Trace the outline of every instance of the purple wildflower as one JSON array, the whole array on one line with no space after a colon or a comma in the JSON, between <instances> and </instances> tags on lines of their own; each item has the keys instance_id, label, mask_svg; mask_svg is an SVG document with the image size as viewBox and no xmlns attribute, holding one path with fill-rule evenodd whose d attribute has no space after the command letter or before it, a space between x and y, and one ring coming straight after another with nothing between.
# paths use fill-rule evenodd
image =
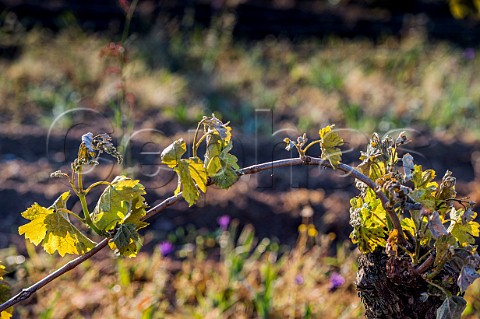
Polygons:
<instances>
[{"instance_id":1,"label":"purple wildflower","mask_svg":"<svg viewBox=\"0 0 480 319\"><path fill-rule=\"evenodd\" d=\"M217 220L218 223L221 229L225 231L227 230L231 220L230 216L226 215L221 215Z\"/></svg>"},{"instance_id":2,"label":"purple wildflower","mask_svg":"<svg viewBox=\"0 0 480 319\"><path fill-rule=\"evenodd\" d=\"M330 282L329 291L334 291L340 287L345 283L345 280L343 276L336 272L335 272L331 274L330 278Z\"/></svg>"},{"instance_id":3,"label":"purple wildflower","mask_svg":"<svg viewBox=\"0 0 480 319\"><path fill-rule=\"evenodd\" d=\"M166 256L170 254L174 251L174 247L172 243L168 241L162 241L159 246L161 254L165 257Z\"/></svg>"},{"instance_id":4,"label":"purple wildflower","mask_svg":"<svg viewBox=\"0 0 480 319\"><path fill-rule=\"evenodd\" d=\"M304 281L304 279L302 275L301 274L297 274L295 278L295 283L298 285L303 285Z\"/></svg>"},{"instance_id":5,"label":"purple wildflower","mask_svg":"<svg viewBox=\"0 0 480 319\"><path fill-rule=\"evenodd\" d=\"M466 48L463 53L463 56L465 60L472 60L474 59L476 54L475 55L475 50L472 48Z\"/></svg>"}]
</instances>

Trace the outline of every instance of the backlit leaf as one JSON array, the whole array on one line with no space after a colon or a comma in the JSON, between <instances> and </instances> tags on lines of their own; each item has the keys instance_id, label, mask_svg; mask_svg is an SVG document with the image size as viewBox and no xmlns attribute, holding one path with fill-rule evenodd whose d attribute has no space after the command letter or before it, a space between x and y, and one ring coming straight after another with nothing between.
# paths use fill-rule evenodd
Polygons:
<instances>
[{"instance_id":1,"label":"backlit leaf","mask_svg":"<svg viewBox=\"0 0 480 319\"><path fill-rule=\"evenodd\" d=\"M181 159L178 163L174 170L178 175L178 185L175 191L175 195L182 191L182 196L191 207L198 199L200 194L200 190L205 193L206 189L206 185L207 179L206 170L202 161L198 158L191 158L187 159Z\"/></svg>"},{"instance_id":2,"label":"backlit leaf","mask_svg":"<svg viewBox=\"0 0 480 319\"><path fill-rule=\"evenodd\" d=\"M105 231L109 231L115 228L119 224L123 223L129 217L137 221L145 215L144 204L145 206L143 195L146 193L143 185L137 180L133 180L124 176L117 176L109 186L104 191L100 197L94 210L91 217L96 226L101 230Z\"/></svg>"},{"instance_id":3,"label":"backlit leaf","mask_svg":"<svg viewBox=\"0 0 480 319\"><path fill-rule=\"evenodd\" d=\"M95 244L84 235L62 214L57 212L52 208L45 208L36 203L22 213L22 216L31 222L19 227L19 235L25 234L25 238L30 240L33 244L37 245L41 243L47 253L52 254L56 251L62 256L66 254L83 254L90 250Z\"/></svg>"},{"instance_id":4,"label":"backlit leaf","mask_svg":"<svg viewBox=\"0 0 480 319\"><path fill-rule=\"evenodd\" d=\"M321 140L320 145L322 153L321 156L322 159L327 159L330 163L334 169L338 167L338 165L341 161L341 151L338 147L344 144L343 139L336 132L332 131L334 125L329 125L319 130L319 135Z\"/></svg>"},{"instance_id":5,"label":"backlit leaf","mask_svg":"<svg viewBox=\"0 0 480 319\"><path fill-rule=\"evenodd\" d=\"M408 231L412 236L415 236L416 230L416 226L414 220L411 218L405 218L401 220L401 226L404 231Z\"/></svg>"},{"instance_id":6,"label":"backlit leaf","mask_svg":"<svg viewBox=\"0 0 480 319\"><path fill-rule=\"evenodd\" d=\"M422 171L422 166L420 165L414 165L413 179L414 185L416 189L421 188L425 188L429 187L433 185L437 186L437 184L433 182L434 179L436 175L434 170L430 169L428 169L424 171Z\"/></svg>"},{"instance_id":7,"label":"backlit leaf","mask_svg":"<svg viewBox=\"0 0 480 319\"><path fill-rule=\"evenodd\" d=\"M230 187L232 185L238 180L238 176L236 172L239 168L237 161L238 159L233 155L229 153L233 146L232 142L229 142L226 146L217 157L213 158L210 165L207 168L207 172L209 172L209 176L212 177L214 183L221 188L225 189Z\"/></svg>"},{"instance_id":8,"label":"backlit leaf","mask_svg":"<svg viewBox=\"0 0 480 319\"><path fill-rule=\"evenodd\" d=\"M386 227L386 212L383 207L380 200L376 196L373 190L367 189L364 199L359 196L354 198L350 201L351 205L350 212L350 222L353 228L353 232L349 235L353 243L358 243L359 250L365 253L373 252L378 246L385 247L386 245L387 234Z\"/></svg>"},{"instance_id":9,"label":"backlit leaf","mask_svg":"<svg viewBox=\"0 0 480 319\"><path fill-rule=\"evenodd\" d=\"M110 248L118 255L129 257L135 257L142 246L142 240L140 236L137 231L137 225L128 223L124 223L119 226L117 231L114 236L109 242Z\"/></svg>"},{"instance_id":10,"label":"backlit leaf","mask_svg":"<svg viewBox=\"0 0 480 319\"><path fill-rule=\"evenodd\" d=\"M451 213L452 221L447 231L455 237L458 242L460 246L467 246L475 243L475 237L478 237L480 233L480 224L472 220L464 223L462 217L464 214L464 209L454 210L456 209L452 208L453 213ZM474 211L472 219L476 218L476 214Z\"/></svg>"},{"instance_id":11,"label":"backlit leaf","mask_svg":"<svg viewBox=\"0 0 480 319\"><path fill-rule=\"evenodd\" d=\"M178 163L183 155L186 151L186 144L182 137L181 139L175 141L162 151L161 156L162 163L163 163L170 167L170 168L174 168Z\"/></svg>"}]
</instances>

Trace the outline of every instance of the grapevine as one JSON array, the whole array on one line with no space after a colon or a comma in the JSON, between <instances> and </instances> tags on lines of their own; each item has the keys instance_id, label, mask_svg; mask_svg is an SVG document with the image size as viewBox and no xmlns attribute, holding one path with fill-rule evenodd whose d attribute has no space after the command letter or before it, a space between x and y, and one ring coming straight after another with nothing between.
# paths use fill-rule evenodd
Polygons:
<instances>
[{"instance_id":1,"label":"grapevine","mask_svg":"<svg viewBox=\"0 0 480 319\"><path fill-rule=\"evenodd\" d=\"M112 181L98 181L84 188L82 170L85 165L98 165L98 157L105 152L121 162L122 158L107 135L87 133L82 138L77 157L71 166L70 174L58 171L51 176L67 179L71 189L62 193L50 207L43 207L35 203L21 214L29 222L19 227L19 233L34 244L42 246L47 253L80 255L43 279L10 298L5 297L8 286L3 284L0 278L2 319L9 318L14 304L26 299L42 287L83 262L107 246L120 256L135 257L142 245L142 238L138 231L148 226L147 220L183 198L190 206L194 205L211 184L226 190L242 176L285 166L314 165L344 172L354 178L359 194L350 200L350 223L353 229L350 238L364 255L379 253L386 256L386 273L389 280L403 284L425 283L425 297L442 295L444 302L437 311L437 318L458 318L465 306L463 294L471 283L479 277L480 259L474 244L479 235L480 226L475 220L476 214L472 209L474 203L464 198L458 198L455 189L456 180L448 170L437 183L435 171L414 164L414 157L407 153L400 157L401 147L409 141L404 132L396 138L388 136L382 139L375 132L360 157L361 162L356 168L341 162L344 141L331 125L321 128L316 139L310 142L305 134L293 141L288 138L284 140L287 150L296 149L299 156L240 168L232 152L233 146L231 126L212 115L199 121L191 146L192 156L186 158L187 144L182 137L170 144L161 154L161 161L177 174L178 183L173 195L149 210L144 197L146 192L140 181L117 175ZM86 199L92 189L97 187L104 188L93 211L89 212ZM82 212L78 214L68 209L67 203L72 194L78 197L82 205ZM308 155L309 148L318 146L321 152L320 158ZM89 231L104 237L97 244L87 236ZM80 228L71 223L71 218L75 219ZM448 277L455 280L443 280Z\"/></svg>"}]
</instances>

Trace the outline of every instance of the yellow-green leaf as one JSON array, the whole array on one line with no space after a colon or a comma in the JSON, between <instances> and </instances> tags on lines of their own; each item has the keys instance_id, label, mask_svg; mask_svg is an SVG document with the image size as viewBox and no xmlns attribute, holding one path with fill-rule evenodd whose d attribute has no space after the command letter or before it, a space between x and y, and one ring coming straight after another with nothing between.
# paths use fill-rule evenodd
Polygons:
<instances>
[{"instance_id":1,"label":"yellow-green leaf","mask_svg":"<svg viewBox=\"0 0 480 319\"><path fill-rule=\"evenodd\" d=\"M130 211L124 220L119 223L121 224L125 224L129 223L131 224L135 224L137 230L145 227L149 225L149 223L143 221L142 218L146 216L146 208L147 210L148 206L146 203L145 198L142 196L138 196L132 200L132 207Z\"/></svg>"},{"instance_id":2,"label":"yellow-green leaf","mask_svg":"<svg viewBox=\"0 0 480 319\"><path fill-rule=\"evenodd\" d=\"M221 152L223 147L223 143L221 138L219 134L215 132L209 134L206 139L206 147L205 158L204 156L206 166L208 171L208 175L211 176L217 172L221 165L217 160Z\"/></svg>"},{"instance_id":3,"label":"yellow-green leaf","mask_svg":"<svg viewBox=\"0 0 480 319\"><path fill-rule=\"evenodd\" d=\"M380 200L376 196L373 190L367 189L365 196L365 198L358 197L352 198L350 202L351 206L350 211L350 222L353 228L353 230L350 236L352 242L358 244L359 249L364 253L373 252L377 246L385 247L387 235L386 226L386 211L384 210Z\"/></svg>"},{"instance_id":4,"label":"yellow-green leaf","mask_svg":"<svg viewBox=\"0 0 480 319\"><path fill-rule=\"evenodd\" d=\"M205 193L206 191L207 176L203 161L197 157L193 157L195 158L190 158L187 160L189 169L190 175L201 191Z\"/></svg>"},{"instance_id":5,"label":"yellow-green leaf","mask_svg":"<svg viewBox=\"0 0 480 319\"><path fill-rule=\"evenodd\" d=\"M437 187L437 183L433 181L436 175L435 171L432 169L428 169L424 171L422 171L422 166L420 165L414 165L413 178L413 182L416 189L421 188L430 188L433 186Z\"/></svg>"},{"instance_id":6,"label":"yellow-green leaf","mask_svg":"<svg viewBox=\"0 0 480 319\"><path fill-rule=\"evenodd\" d=\"M475 238L479 237L480 233L480 224L474 221L462 222L462 217L465 213L464 209L460 209L451 214L453 219L447 231L449 233L451 233L462 247L476 243L475 242ZM472 219L476 218L476 213L473 213ZM453 207L452 210L456 210Z\"/></svg>"},{"instance_id":7,"label":"yellow-green leaf","mask_svg":"<svg viewBox=\"0 0 480 319\"><path fill-rule=\"evenodd\" d=\"M84 235L62 214L57 212L52 208L45 208L36 203L22 213L22 216L31 222L19 227L19 235L25 234L25 238L29 240L36 245L41 243L47 253L52 254L56 251L62 256L66 254L83 254L90 250L95 244Z\"/></svg>"},{"instance_id":8,"label":"yellow-green leaf","mask_svg":"<svg viewBox=\"0 0 480 319\"><path fill-rule=\"evenodd\" d=\"M335 170L341 161L341 151L338 147L344 144L343 140L337 133L332 130L335 125L329 125L319 130L320 139L321 139L320 145L322 153L321 156L322 159L327 159L330 163Z\"/></svg>"},{"instance_id":9,"label":"yellow-green leaf","mask_svg":"<svg viewBox=\"0 0 480 319\"><path fill-rule=\"evenodd\" d=\"M233 147L232 142L229 142L216 157L212 158L209 165L207 166L207 170L208 176L212 177L214 183L221 188L225 189L228 188L237 181L238 177L236 172L239 168L237 163L238 159L233 155L229 153Z\"/></svg>"},{"instance_id":10,"label":"yellow-green leaf","mask_svg":"<svg viewBox=\"0 0 480 319\"><path fill-rule=\"evenodd\" d=\"M137 231L137 226L134 224L125 223L120 225L118 229L113 238L109 241L109 245L112 250L114 250L117 255L128 257L135 257L142 246L142 240L140 236Z\"/></svg>"},{"instance_id":11,"label":"yellow-green leaf","mask_svg":"<svg viewBox=\"0 0 480 319\"><path fill-rule=\"evenodd\" d=\"M182 137L174 142L166 148L164 150L161 154L161 158L162 162L171 168L172 168L176 167L181 158L186 151L186 144Z\"/></svg>"},{"instance_id":12,"label":"yellow-green leaf","mask_svg":"<svg viewBox=\"0 0 480 319\"><path fill-rule=\"evenodd\" d=\"M135 207L141 207L145 205L143 195L146 193L143 185L139 183L139 180L133 180L124 176L117 176L114 180L104 191L100 197L94 210L91 217L96 226L101 230L106 231L112 230L119 224L123 223L126 219L130 217L138 220L145 214L144 210L136 210Z\"/></svg>"},{"instance_id":13,"label":"yellow-green leaf","mask_svg":"<svg viewBox=\"0 0 480 319\"><path fill-rule=\"evenodd\" d=\"M68 199L69 199L71 195L70 191L65 191L67 192L62 193L55 201L50 208L58 209L60 208L65 209L67 208L66 203Z\"/></svg>"},{"instance_id":14,"label":"yellow-green leaf","mask_svg":"<svg viewBox=\"0 0 480 319\"><path fill-rule=\"evenodd\" d=\"M405 218L401 220L401 226L404 232L408 232L407 231L413 236L415 236L416 231L416 227L414 222L412 218Z\"/></svg>"},{"instance_id":15,"label":"yellow-green leaf","mask_svg":"<svg viewBox=\"0 0 480 319\"><path fill-rule=\"evenodd\" d=\"M178 176L178 185L174 193L177 194L182 190L182 196L191 207L198 199L200 194L200 190L204 192L206 191L206 185L207 179L206 170L202 161L198 158L181 159L178 164L174 169Z\"/></svg>"}]
</instances>

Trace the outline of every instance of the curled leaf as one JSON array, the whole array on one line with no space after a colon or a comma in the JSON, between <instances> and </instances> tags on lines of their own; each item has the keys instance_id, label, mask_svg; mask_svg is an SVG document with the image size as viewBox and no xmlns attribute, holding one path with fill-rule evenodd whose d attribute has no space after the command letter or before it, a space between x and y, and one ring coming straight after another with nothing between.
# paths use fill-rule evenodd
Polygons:
<instances>
[{"instance_id":1,"label":"curled leaf","mask_svg":"<svg viewBox=\"0 0 480 319\"><path fill-rule=\"evenodd\" d=\"M181 158L186 151L186 144L182 137L179 139L175 141L162 151L161 156L162 163L163 163L172 168L176 167Z\"/></svg>"},{"instance_id":2,"label":"curled leaf","mask_svg":"<svg viewBox=\"0 0 480 319\"><path fill-rule=\"evenodd\" d=\"M475 268L470 265L465 265L462 269L459 276L457 280L457 285L459 286L460 290L462 293L466 291L469 286L478 278L480 277L480 275L476 272Z\"/></svg>"},{"instance_id":3,"label":"curled leaf","mask_svg":"<svg viewBox=\"0 0 480 319\"><path fill-rule=\"evenodd\" d=\"M432 212L429 217L428 227L432 234L436 239L443 235L447 235L447 231L444 226L437 211Z\"/></svg>"},{"instance_id":4,"label":"curled leaf","mask_svg":"<svg viewBox=\"0 0 480 319\"><path fill-rule=\"evenodd\" d=\"M402 159L405 176L405 181L410 181L413 177L414 165L413 156L412 156L408 153L404 155Z\"/></svg>"},{"instance_id":5,"label":"curled leaf","mask_svg":"<svg viewBox=\"0 0 480 319\"><path fill-rule=\"evenodd\" d=\"M75 160L72 164L72 169L75 171L79 171L81 166L88 164L94 165L98 165L98 158L100 154L104 152L116 158L119 165L122 161L122 156L117 150L111 142L111 138L107 133L99 134L93 137L93 133L89 132L82 136L82 141L79 147L77 158Z\"/></svg>"},{"instance_id":6,"label":"curled leaf","mask_svg":"<svg viewBox=\"0 0 480 319\"><path fill-rule=\"evenodd\" d=\"M452 172L447 170L444 176L443 177L439 187L435 195L436 198L446 200L451 199L456 197L455 185L456 183L456 178L452 176Z\"/></svg>"},{"instance_id":7,"label":"curled leaf","mask_svg":"<svg viewBox=\"0 0 480 319\"><path fill-rule=\"evenodd\" d=\"M218 134L225 145L229 143L231 139L231 127L229 126L229 122L225 123L224 123L217 118L216 118L214 114L213 113L211 117L203 117L202 122L204 126L204 129L207 134L216 133Z\"/></svg>"},{"instance_id":8,"label":"curled leaf","mask_svg":"<svg viewBox=\"0 0 480 319\"><path fill-rule=\"evenodd\" d=\"M284 138L284 140L283 140L286 144L285 148L288 152L289 151L295 147L295 143L288 138Z\"/></svg>"}]
</instances>

